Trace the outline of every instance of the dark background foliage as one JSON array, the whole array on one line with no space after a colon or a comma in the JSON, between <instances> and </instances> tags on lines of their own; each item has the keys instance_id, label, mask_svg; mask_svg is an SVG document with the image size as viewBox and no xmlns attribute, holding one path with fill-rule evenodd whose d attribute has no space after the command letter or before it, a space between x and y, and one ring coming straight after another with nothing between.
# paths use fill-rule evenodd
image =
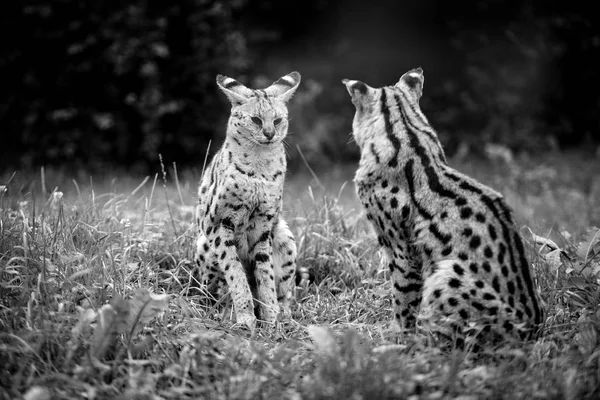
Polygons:
<instances>
[{"instance_id":1,"label":"dark background foliage","mask_svg":"<svg viewBox=\"0 0 600 400\"><path fill-rule=\"evenodd\" d=\"M82 0L27 0L0 4L0 126L3 169L35 167L41 165L72 165L96 170L108 164L140 169L155 168L159 152L167 161L190 166L200 166L210 141L221 142L229 106L214 84L216 73L227 74L251 86L265 86L285 73L298 69L304 78L301 88L291 103L290 167L298 166L297 145L313 166L354 160L358 153L354 145L348 145L353 108L340 82L342 78L361 79L373 86L392 85L404 71L417 66L424 67L426 79L422 105L450 154L464 144L475 151L488 142L501 143L516 151L533 152L577 146L594 149L600 142L598 110L600 106L600 28L590 2L558 2L502 0L473 0L458 2L423 0L416 2L347 0L343 1L311 0L181 0L168 2L135 0L89 2Z\"/></svg>"}]
</instances>

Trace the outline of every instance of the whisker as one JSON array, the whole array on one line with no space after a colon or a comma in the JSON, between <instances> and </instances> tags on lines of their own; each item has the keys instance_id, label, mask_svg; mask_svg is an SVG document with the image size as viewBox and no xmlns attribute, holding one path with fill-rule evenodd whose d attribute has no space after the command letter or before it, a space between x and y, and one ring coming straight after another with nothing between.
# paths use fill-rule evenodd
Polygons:
<instances>
[{"instance_id":1,"label":"whisker","mask_svg":"<svg viewBox=\"0 0 600 400\"><path fill-rule=\"evenodd\" d=\"M347 144L357 143L356 142L355 138L352 132L349 133L349 138Z\"/></svg>"},{"instance_id":2,"label":"whisker","mask_svg":"<svg viewBox=\"0 0 600 400\"><path fill-rule=\"evenodd\" d=\"M283 141L282 142L284 145L284 152L286 156L286 158L290 158L290 155L288 150L291 148L290 146L287 142Z\"/></svg>"}]
</instances>

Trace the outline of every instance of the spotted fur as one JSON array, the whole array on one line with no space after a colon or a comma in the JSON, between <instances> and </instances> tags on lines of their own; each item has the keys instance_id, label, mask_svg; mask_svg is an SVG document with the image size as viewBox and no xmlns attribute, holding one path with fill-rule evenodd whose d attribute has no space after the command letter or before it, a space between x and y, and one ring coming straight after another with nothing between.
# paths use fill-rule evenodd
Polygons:
<instances>
[{"instance_id":1,"label":"spotted fur","mask_svg":"<svg viewBox=\"0 0 600 400\"><path fill-rule=\"evenodd\" d=\"M273 323L280 312L288 317L290 313L290 304L295 283L296 261L296 246L293 235L281 215L283 188L286 169L286 159L283 141L288 132L288 113L286 103L292 96L300 82L300 73L293 72L281 78L266 89L252 90L235 80L221 75L217 76L217 85L225 94L232 105L225 141L207 168L200 183L198 203L196 213L198 229L196 259L203 281L213 295L218 295L220 287L227 286L232 296L237 322L254 329L256 322L255 307L259 318L268 323Z\"/></svg>"},{"instance_id":2,"label":"spotted fur","mask_svg":"<svg viewBox=\"0 0 600 400\"><path fill-rule=\"evenodd\" d=\"M353 136L361 151L360 163L354 179L359 197L387 255L393 284L395 321L404 329L412 329L418 325L446 335L463 332L467 326L474 324L503 335L529 336L543 320L543 311L521 238L513 221L512 213L500 193L448 166L442 147L435 132L419 107L424 81L422 68L418 68L405 73L395 86L373 88L357 80L343 80L356 108L353 124Z\"/></svg>"}]
</instances>

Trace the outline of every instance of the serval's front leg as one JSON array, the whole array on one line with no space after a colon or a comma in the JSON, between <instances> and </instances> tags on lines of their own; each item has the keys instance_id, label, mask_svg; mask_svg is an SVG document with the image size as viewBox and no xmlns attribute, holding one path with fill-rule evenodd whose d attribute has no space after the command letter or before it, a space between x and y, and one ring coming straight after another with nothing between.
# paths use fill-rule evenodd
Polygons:
<instances>
[{"instance_id":1,"label":"serval's front leg","mask_svg":"<svg viewBox=\"0 0 600 400\"><path fill-rule=\"evenodd\" d=\"M402 197L398 196L401 203L405 203L400 209L401 211L397 214L399 221L396 231L388 234L387 240L383 240L383 244L388 254L390 261L389 268L392 276L394 297L394 319L402 330L415 330L416 319L421 299L423 282L422 271L423 267L420 253L413 244L410 233L411 215L411 208Z\"/></svg>"},{"instance_id":2,"label":"serval's front leg","mask_svg":"<svg viewBox=\"0 0 600 400\"><path fill-rule=\"evenodd\" d=\"M291 302L294 295L296 264L297 250L295 240L286 222L281 217L273 230L273 259L277 297L281 312L283 318L288 319L291 315Z\"/></svg>"},{"instance_id":3,"label":"serval's front leg","mask_svg":"<svg viewBox=\"0 0 600 400\"><path fill-rule=\"evenodd\" d=\"M416 319L421 299L421 291L423 282L422 277L421 265L416 260L411 257L411 251L409 247L406 243L400 242L386 248L387 252L390 257L389 267L391 274L393 284L394 300L394 318L400 329L413 331L415 328Z\"/></svg>"},{"instance_id":4,"label":"serval's front leg","mask_svg":"<svg viewBox=\"0 0 600 400\"><path fill-rule=\"evenodd\" d=\"M208 239L204 233L200 231L197 236L196 245L195 260L197 267L197 274L198 280L202 287L205 287L208 293L213 299L217 299L219 296L219 291L220 287L225 286L224 278L219 266L219 264L215 258L210 248Z\"/></svg>"},{"instance_id":5,"label":"serval's front leg","mask_svg":"<svg viewBox=\"0 0 600 400\"><path fill-rule=\"evenodd\" d=\"M252 331L255 327L256 323L252 295L244 268L238 256L237 251L233 228L227 224L220 224L213 229L207 236L208 237L209 245L213 250L209 252L211 259L207 261L209 265L216 265L221 271L225 279L232 297L236 315L236 322L248 326Z\"/></svg>"},{"instance_id":6,"label":"serval's front leg","mask_svg":"<svg viewBox=\"0 0 600 400\"><path fill-rule=\"evenodd\" d=\"M249 259L254 261L254 274L256 282L256 299L258 303L258 309L259 317L265 322L272 324L276 321L277 316L279 313L279 306L277 299L273 260L273 227L265 216L256 217L256 228L258 231L255 237L255 242L249 244Z\"/></svg>"}]
</instances>

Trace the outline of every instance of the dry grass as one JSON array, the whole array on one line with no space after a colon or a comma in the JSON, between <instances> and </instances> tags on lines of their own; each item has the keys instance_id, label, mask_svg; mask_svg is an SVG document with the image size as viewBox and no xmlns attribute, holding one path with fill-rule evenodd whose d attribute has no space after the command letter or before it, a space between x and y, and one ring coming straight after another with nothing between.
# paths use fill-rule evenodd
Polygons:
<instances>
[{"instance_id":1,"label":"dry grass","mask_svg":"<svg viewBox=\"0 0 600 400\"><path fill-rule=\"evenodd\" d=\"M600 224L600 167L574 157L558 156L535 161L522 160L510 171L481 162L464 163L458 167L504 192L520 220L549 313L543 335L536 342L503 344L475 354L467 350L441 351L423 336L396 336L388 330L392 294L373 235L354 197L352 184L343 187L342 180L351 178L353 169L339 169L321 177L320 185L306 177L290 178L287 188L286 216L299 242L299 262L312 270L315 280L308 288L298 289L292 320L280 324L275 330L260 329L250 335L233 324L230 300L223 299L215 305L208 302L191 274L193 206L196 176L181 174L177 184L172 170L166 171L169 182L163 186L162 174L135 183L128 178L76 181L65 174L46 172L44 177L15 175L0 199L1 218L0 233L0 399L120 398L153 399L205 398L216 399L267 399L508 398L598 398L600 391L600 291L597 280L600 269L593 227ZM142 319L134 305L142 289L168 296L168 308L152 310ZM552 252L550 241L542 248L543 238L551 238L559 249ZM116 320L123 316L122 326L105 322L110 317ZM541 237L534 238L526 227Z\"/></svg>"}]
</instances>

